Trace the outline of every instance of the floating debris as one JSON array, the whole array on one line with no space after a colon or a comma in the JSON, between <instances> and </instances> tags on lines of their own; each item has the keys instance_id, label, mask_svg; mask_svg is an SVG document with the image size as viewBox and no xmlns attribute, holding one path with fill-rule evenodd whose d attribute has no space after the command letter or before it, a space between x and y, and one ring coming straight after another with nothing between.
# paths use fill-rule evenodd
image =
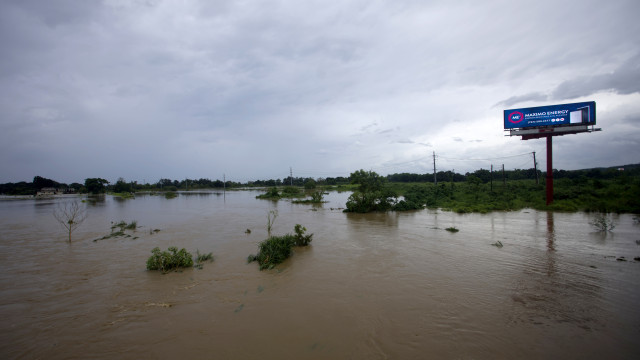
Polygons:
<instances>
[{"instance_id":1,"label":"floating debris","mask_svg":"<svg viewBox=\"0 0 640 360\"><path fill-rule=\"evenodd\" d=\"M147 302L146 301L145 306L152 306L168 308L173 306L172 304L168 303L155 303Z\"/></svg>"},{"instance_id":2,"label":"floating debris","mask_svg":"<svg viewBox=\"0 0 640 360\"><path fill-rule=\"evenodd\" d=\"M503 245L501 242L501 241L497 241L494 243L490 245L495 246L502 249Z\"/></svg>"}]
</instances>

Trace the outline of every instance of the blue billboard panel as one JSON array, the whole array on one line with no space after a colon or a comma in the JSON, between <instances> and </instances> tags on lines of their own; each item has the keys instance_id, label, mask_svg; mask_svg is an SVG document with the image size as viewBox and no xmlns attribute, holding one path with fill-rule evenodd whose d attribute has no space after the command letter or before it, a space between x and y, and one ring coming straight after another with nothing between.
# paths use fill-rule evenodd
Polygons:
<instances>
[{"instance_id":1,"label":"blue billboard panel","mask_svg":"<svg viewBox=\"0 0 640 360\"><path fill-rule=\"evenodd\" d=\"M504 129L527 128L535 127L583 125L595 125L596 121L595 108L595 102L586 102L546 106L517 109L504 110Z\"/></svg>"}]
</instances>

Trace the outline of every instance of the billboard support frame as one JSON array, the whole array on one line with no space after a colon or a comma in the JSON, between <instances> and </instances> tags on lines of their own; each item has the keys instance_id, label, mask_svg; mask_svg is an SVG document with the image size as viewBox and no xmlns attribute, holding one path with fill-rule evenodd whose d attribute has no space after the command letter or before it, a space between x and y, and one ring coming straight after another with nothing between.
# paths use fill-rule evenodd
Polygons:
<instances>
[{"instance_id":1,"label":"billboard support frame","mask_svg":"<svg viewBox=\"0 0 640 360\"><path fill-rule=\"evenodd\" d=\"M603 130L595 127L595 102L587 102L585 103L578 103L509 110L504 110L504 130L510 132L505 136L521 136L521 140L526 140L546 138L547 154L546 197L546 205L548 206L553 203L553 137L567 135L583 133L589 133Z\"/></svg>"}]
</instances>

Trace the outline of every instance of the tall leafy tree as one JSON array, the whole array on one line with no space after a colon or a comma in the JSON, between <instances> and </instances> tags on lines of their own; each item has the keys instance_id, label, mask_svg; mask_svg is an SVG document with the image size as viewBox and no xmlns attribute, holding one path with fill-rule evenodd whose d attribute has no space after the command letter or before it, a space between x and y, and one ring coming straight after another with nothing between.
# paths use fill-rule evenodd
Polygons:
<instances>
[{"instance_id":1,"label":"tall leafy tree","mask_svg":"<svg viewBox=\"0 0 640 360\"><path fill-rule=\"evenodd\" d=\"M101 178L89 178L85 179L85 187L89 193L93 194L97 194L104 193L105 191L105 186L110 183L106 180Z\"/></svg>"},{"instance_id":2,"label":"tall leafy tree","mask_svg":"<svg viewBox=\"0 0 640 360\"><path fill-rule=\"evenodd\" d=\"M357 212L362 213L374 211L386 211L392 208L395 203L397 196L391 189L386 186L386 178L379 175L372 171L358 170L350 175L351 183L359 185L357 189L349 198L346 204L346 208L345 212Z\"/></svg>"}]
</instances>

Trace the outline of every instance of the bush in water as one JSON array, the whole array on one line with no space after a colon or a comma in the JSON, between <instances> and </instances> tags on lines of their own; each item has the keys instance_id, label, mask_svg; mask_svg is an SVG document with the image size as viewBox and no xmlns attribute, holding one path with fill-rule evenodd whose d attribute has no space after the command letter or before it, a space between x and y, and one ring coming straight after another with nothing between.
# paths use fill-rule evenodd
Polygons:
<instances>
[{"instance_id":1,"label":"bush in water","mask_svg":"<svg viewBox=\"0 0 640 360\"><path fill-rule=\"evenodd\" d=\"M193 262L192 255L183 248L179 250L175 247L169 247L167 251L161 251L158 246L151 251L153 255L149 257L146 264L148 270L161 270L163 273L183 267L189 267L193 266Z\"/></svg>"},{"instance_id":2,"label":"bush in water","mask_svg":"<svg viewBox=\"0 0 640 360\"><path fill-rule=\"evenodd\" d=\"M291 255L293 246L306 246L311 242L313 234L305 235L306 228L296 223L295 230L296 235L288 234L281 236L271 236L259 244L259 251L257 255L251 255L247 258L248 262L257 261L260 266L260 270L267 269L271 269L276 265L283 262L285 260Z\"/></svg>"}]
</instances>

